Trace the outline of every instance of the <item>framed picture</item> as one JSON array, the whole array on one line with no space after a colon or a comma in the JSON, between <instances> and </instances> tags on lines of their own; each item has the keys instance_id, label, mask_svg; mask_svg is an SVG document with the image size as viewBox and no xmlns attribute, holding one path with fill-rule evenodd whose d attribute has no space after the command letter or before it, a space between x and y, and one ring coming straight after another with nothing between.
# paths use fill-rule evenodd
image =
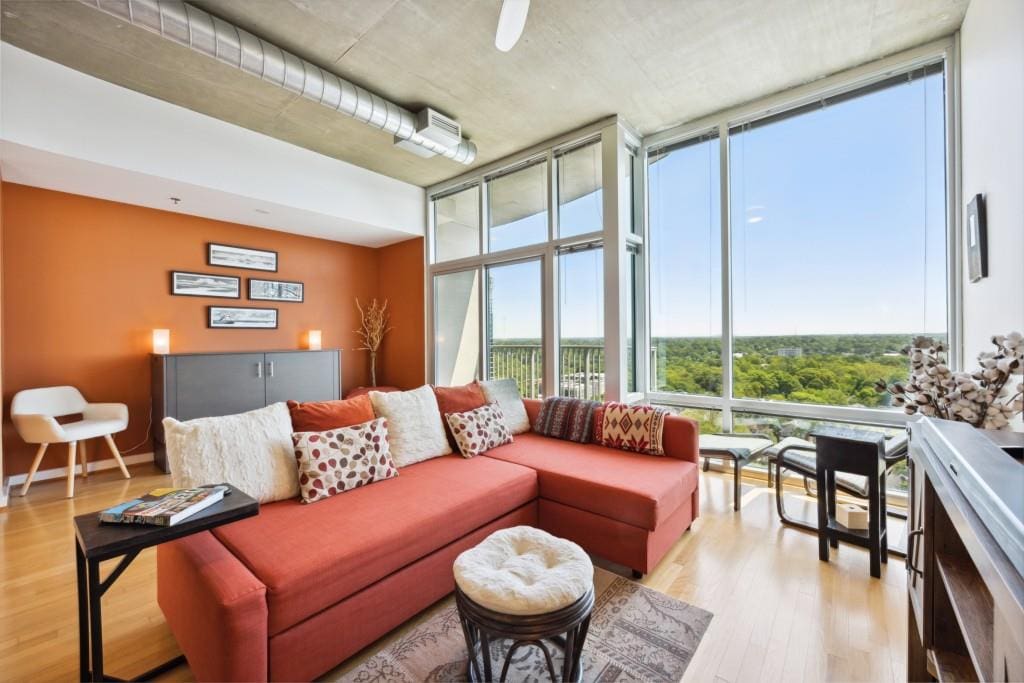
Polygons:
<instances>
[{"instance_id":1,"label":"framed picture","mask_svg":"<svg viewBox=\"0 0 1024 683\"><path fill-rule=\"evenodd\" d=\"M208 310L208 327L222 329L276 329L278 325L278 310L273 308L210 306Z\"/></svg>"},{"instance_id":2,"label":"framed picture","mask_svg":"<svg viewBox=\"0 0 1024 683\"><path fill-rule=\"evenodd\" d=\"M967 209L967 221L965 233L968 258L969 278L970 282L976 282L988 276L987 247L987 230L984 197L980 194L976 194L969 203Z\"/></svg>"},{"instance_id":3,"label":"framed picture","mask_svg":"<svg viewBox=\"0 0 1024 683\"><path fill-rule=\"evenodd\" d=\"M279 281L249 278L248 282L249 288L249 299L282 302L295 302L300 303L304 301L304 284L300 282Z\"/></svg>"},{"instance_id":4,"label":"framed picture","mask_svg":"<svg viewBox=\"0 0 1024 683\"><path fill-rule=\"evenodd\" d=\"M234 276L228 276L178 271L171 271L171 295L228 298L241 299L241 278Z\"/></svg>"},{"instance_id":5,"label":"framed picture","mask_svg":"<svg viewBox=\"0 0 1024 683\"><path fill-rule=\"evenodd\" d=\"M207 261L208 265L276 272L278 268L278 255L275 251L251 249L237 246L214 243L208 243L208 256Z\"/></svg>"}]
</instances>

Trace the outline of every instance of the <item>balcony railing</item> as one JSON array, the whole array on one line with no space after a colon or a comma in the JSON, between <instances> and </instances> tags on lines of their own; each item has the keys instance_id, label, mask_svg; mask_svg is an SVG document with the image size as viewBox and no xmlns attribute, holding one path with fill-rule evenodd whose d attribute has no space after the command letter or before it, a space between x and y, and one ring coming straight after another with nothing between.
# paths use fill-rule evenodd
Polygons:
<instances>
[{"instance_id":1,"label":"balcony railing","mask_svg":"<svg viewBox=\"0 0 1024 683\"><path fill-rule=\"evenodd\" d=\"M559 395L592 400L603 400L605 388L605 362L604 347L596 345L563 345L560 349L559 375L558 379ZM489 378L510 378L516 380L522 397L539 398L543 393L543 358L542 347L538 344L517 344L513 345L496 344L489 346Z\"/></svg>"}]
</instances>

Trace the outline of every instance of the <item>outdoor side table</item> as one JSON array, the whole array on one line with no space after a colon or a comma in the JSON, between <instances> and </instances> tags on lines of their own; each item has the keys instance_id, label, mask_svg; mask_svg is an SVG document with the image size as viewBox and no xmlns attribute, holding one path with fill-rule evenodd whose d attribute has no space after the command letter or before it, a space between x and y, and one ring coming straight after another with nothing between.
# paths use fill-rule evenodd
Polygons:
<instances>
[{"instance_id":1,"label":"outdoor side table","mask_svg":"<svg viewBox=\"0 0 1024 683\"><path fill-rule=\"evenodd\" d=\"M708 472L709 464L709 459L731 460L733 464L734 476L734 510L740 510L741 488L741 474L742 468L755 458L763 451L771 446L773 442L766 437L754 434L700 434L699 439L699 455L704 458L703 470Z\"/></svg>"}]
</instances>

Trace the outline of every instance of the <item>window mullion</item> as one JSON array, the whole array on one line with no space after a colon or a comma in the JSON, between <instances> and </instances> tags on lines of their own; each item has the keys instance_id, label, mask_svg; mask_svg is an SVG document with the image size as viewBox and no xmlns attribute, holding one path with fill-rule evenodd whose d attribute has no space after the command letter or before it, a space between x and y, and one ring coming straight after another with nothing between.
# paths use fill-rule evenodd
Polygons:
<instances>
[{"instance_id":1,"label":"window mullion","mask_svg":"<svg viewBox=\"0 0 1024 683\"><path fill-rule=\"evenodd\" d=\"M721 347L722 369L722 430L730 433L733 427L732 412L733 384L733 342L731 256L730 210L731 206L729 176L729 128L726 123L719 124L719 166L721 253Z\"/></svg>"}]
</instances>

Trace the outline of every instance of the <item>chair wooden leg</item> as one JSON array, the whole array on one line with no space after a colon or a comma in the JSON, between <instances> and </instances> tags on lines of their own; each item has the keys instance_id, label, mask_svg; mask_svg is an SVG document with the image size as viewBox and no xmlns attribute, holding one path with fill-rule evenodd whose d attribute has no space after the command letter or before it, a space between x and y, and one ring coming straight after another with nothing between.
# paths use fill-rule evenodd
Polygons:
<instances>
[{"instance_id":1,"label":"chair wooden leg","mask_svg":"<svg viewBox=\"0 0 1024 683\"><path fill-rule=\"evenodd\" d=\"M81 473L84 478L88 478L87 447L87 440L82 440L79 444L78 448L79 452L79 457L81 468Z\"/></svg>"},{"instance_id":2,"label":"chair wooden leg","mask_svg":"<svg viewBox=\"0 0 1024 683\"><path fill-rule=\"evenodd\" d=\"M108 434L104 437L111 451L119 466L124 478L129 479L130 475L119 451L111 435Z\"/></svg>"},{"instance_id":3,"label":"chair wooden leg","mask_svg":"<svg viewBox=\"0 0 1024 683\"><path fill-rule=\"evenodd\" d=\"M66 497L71 499L74 495L74 486L76 459L76 450L77 442L73 441L68 443L68 467L67 478Z\"/></svg>"},{"instance_id":4,"label":"chair wooden leg","mask_svg":"<svg viewBox=\"0 0 1024 683\"><path fill-rule=\"evenodd\" d=\"M39 446L24 483L21 490L21 495L26 496L35 474L40 464L46 450L49 444L43 443L38 445Z\"/></svg>"}]
</instances>

